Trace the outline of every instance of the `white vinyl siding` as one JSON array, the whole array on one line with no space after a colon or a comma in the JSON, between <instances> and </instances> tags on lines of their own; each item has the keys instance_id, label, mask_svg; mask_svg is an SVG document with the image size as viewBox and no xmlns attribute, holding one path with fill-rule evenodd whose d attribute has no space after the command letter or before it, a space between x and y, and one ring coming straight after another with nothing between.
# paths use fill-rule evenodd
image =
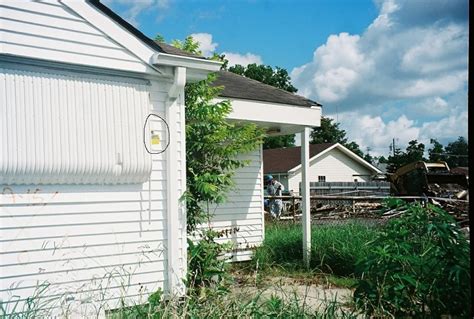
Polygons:
<instances>
[{"instance_id":1,"label":"white vinyl siding","mask_svg":"<svg viewBox=\"0 0 474 319\"><path fill-rule=\"evenodd\" d=\"M125 48L121 46L102 32L61 3L57 1L44 2L34 1L16 1L9 0L0 2L0 53L76 64L139 72L146 72L152 69Z\"/></svg>"},{"instance_id":2,"label":"white vinyl siding","mask_svg":"<svg viewBox=\"0 0 474 319\"><path fill-rule=\"evenodd\" d=\"M159 288L168 289L167 240L177 241L181 275L185 273L186 262L185 233L185 215L183 203L179 204L179 221L179 230L169 239L167 229L167 152L159 155L151 155L152 171L145 183L121 185L0 185L0 260L0 299L11 308L17 302L21 304L36 294L40 285L47 286L37 301L41 304L49 301L48 306L62 311L70 307L73 317L94 317L98 306L103 306L100 310L119 307L122 300L128 305L146 302L147 296ZM177 162L179 196L185 190L184 145L184 113L181 106L176 116L177 122L168 124L177 126L178 138L175 142L178 147ZM166 98L170 83L152 79L149 89L151 110L165 118Z\"/></svg>"},{"instance_id":3,"label":"white vinyl siding","mask_svg":"<svg viewBox=\"0 0 474 319\"><path fill-rule=\"evenodd\" d=\"M218 206L215 211L215 215L209 226L216 230L221 231L228 230L228 234L219 240L222 242L230 242L234 244L233 261L237 261L250 260L252 256L252 250L263 242L264 234L263 205L263 198L262 151L261 148L245 155L240 156L239 158L251 161L249 165L238 170L235 175L234 179L237 187L229 193L227 202Z\"/></svg>"},{"instance_id":4,"label":"white vinyl siding","mask_svg":"<svg viewBox=\"0 0 474 319\"><path fill-rule=\"evenodd\" d=\"M370 180L369 176L353 176L356 175L368 175L372 173L369 169L354 160L336 148L334 148L323 155L313 159L310 163L310 167L309 172L310 182L318 182L318 176L325 176L327 182L353 182L356 177L359 182L365 182ZM299 192L299 184L301 181L301 170L297 170L294 174L289 176L289 187L296 192Z\"/></svg>"}]
</instances>

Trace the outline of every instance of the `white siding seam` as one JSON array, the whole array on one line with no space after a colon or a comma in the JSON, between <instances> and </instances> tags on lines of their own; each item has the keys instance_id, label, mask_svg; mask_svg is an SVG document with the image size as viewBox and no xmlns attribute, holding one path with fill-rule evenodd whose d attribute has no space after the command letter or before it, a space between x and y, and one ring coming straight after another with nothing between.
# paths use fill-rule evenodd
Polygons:
<instances>
[{"instance_id":1,"label":"white siding seam","mask_svg":"<svg viewBox=\"0 0 474 319\"><path fill-rule=\"evenodd\" d=\"M26 12L32 14L44 16L47 16L60 19L78 22L85 22L78 17L77 18L61 16L47 13L43 12L39 13L38 11L24 9L22 8L14 7L6 5L0 4L0 8L13 9L11 10Z\"/></svg>"},{"instance_id":2,"label":"white siding seam","mask_svg":"<svg viewBox=\"0 0 474 319\"><path fill-rule=\"evenodd\" d=\"M86 34L92 36L94 36L100 38L106 38L105 36L101 34L84 31L71 29L72 28L64 28L59 26L53 25L44 24L36 22L30 21L24 21L12 18L1 16L0 15L0 20L5 20L14 22L22 24L25 24L26 26L31 25L53 29L61 30L75 33L80 34ZM7 30L5 29L0 29L1 30ZM35 34L30 34L33 35Z\"/></svg>"}]
</instances>

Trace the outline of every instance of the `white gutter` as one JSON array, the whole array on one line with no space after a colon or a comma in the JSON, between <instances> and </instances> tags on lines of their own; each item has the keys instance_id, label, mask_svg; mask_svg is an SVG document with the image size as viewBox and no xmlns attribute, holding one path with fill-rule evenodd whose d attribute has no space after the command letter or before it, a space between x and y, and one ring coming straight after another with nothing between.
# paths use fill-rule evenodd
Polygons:
<instances>
[{"instance_id":1,"label":"white gutter","mask_svg":"<svg viewBox=\"0 0 474 319\"><path fill-rule=\"evenodd\" d=\"M192 57L179 56L160 52L152 55L150 62L153 65L160 65L178 67L183 67L193 69L201 70L211 72L216 72L220 70L222 62L218 61L203 59L196 58Z\"/></svg>"}]
</instances>

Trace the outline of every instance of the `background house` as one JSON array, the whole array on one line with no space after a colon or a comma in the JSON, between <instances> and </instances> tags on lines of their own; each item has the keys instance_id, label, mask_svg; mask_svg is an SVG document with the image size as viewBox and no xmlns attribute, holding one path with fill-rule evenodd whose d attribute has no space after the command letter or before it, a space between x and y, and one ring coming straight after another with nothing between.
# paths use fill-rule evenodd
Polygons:
<instances>
[{"instance_id":1,"label":"background house","mask_svg":"<svg viewBox=\"0 0 474 319\"><path fill-rule=\"evenodd\" d=\"M381 173L380 170L361 158L345 147L338 143L325 143L323 144L310 144L310 170L309 174L311 183L322 182L369 182L372 175ZM284 185L286 189L298 193L299 191L301 179L301 168L299 156L300 151L300 147L292 147L290 148L269 149L263 150L264 174L270 174Z\"/></svg>"}]
</instances>

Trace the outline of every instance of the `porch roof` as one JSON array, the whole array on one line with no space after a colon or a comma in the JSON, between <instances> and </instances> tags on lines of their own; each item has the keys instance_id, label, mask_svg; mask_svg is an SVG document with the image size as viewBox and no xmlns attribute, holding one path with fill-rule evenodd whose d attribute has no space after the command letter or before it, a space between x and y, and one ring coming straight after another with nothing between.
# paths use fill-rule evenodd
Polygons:
<instances>
[{"instance_id":1,"label":"porch roof","mask_svg":"<svg viewBox=\"0 0 474 319\"><path fill-rule=\"evenodd\" d=\"M297 106L302 107L323 106L317 102L272 86L260 82L228 71L219 71L217 74L217 78L212 85L215 86L223 86L223 89L218 96L229 98L233 98L258 101L282 104Z\"/></svg>"}]
</instances>

